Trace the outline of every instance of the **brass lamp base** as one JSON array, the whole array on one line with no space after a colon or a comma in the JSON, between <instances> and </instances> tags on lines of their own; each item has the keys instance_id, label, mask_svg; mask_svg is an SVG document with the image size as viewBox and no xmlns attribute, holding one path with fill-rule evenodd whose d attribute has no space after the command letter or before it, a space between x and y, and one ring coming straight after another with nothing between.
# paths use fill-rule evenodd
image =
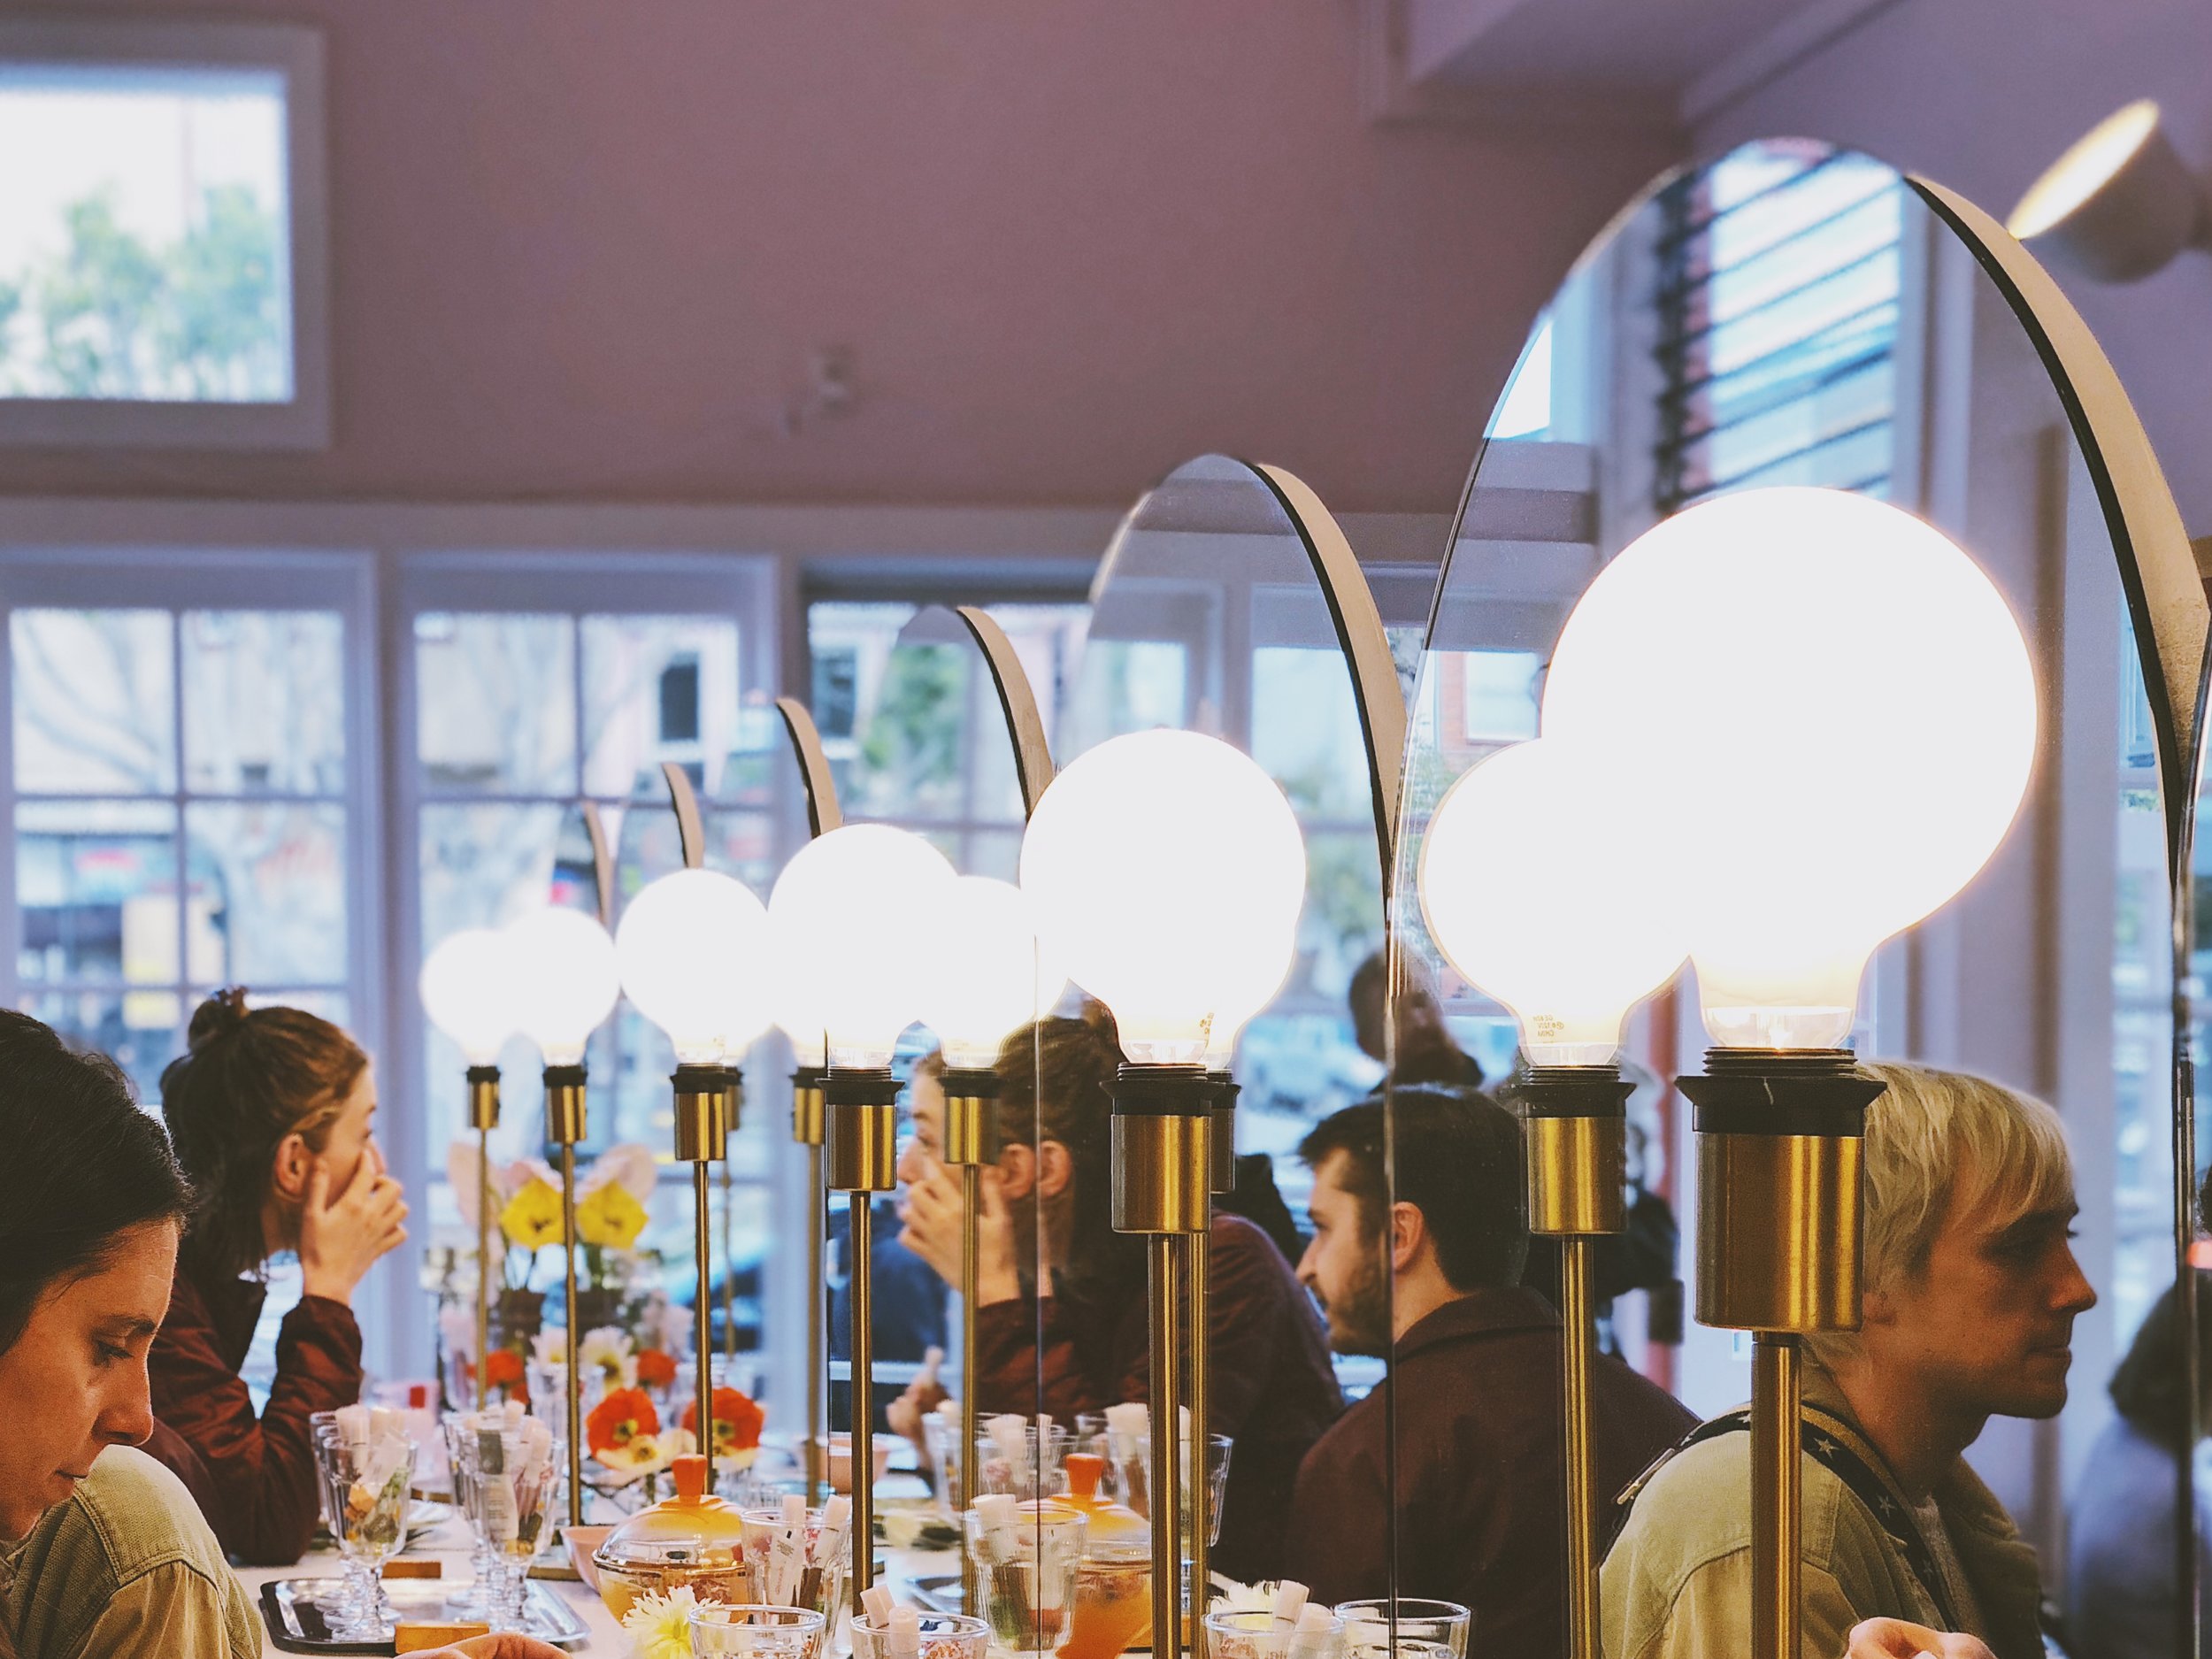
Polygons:
<instances>
[{"instance_id":1,"label":"brass lamp base","mask_svg":"<svg viewBox=\"0 0 2212 1659\"><path fill-rule=\"evenodd\" d=\"M1214 1092L1210 1110L1210 1188L1216 1195L1231 1194L1235 1187L1234 1110L1240 1087L1225 1069L1208 1072Z\"/></svg>"},{"instance_id":2,"label":"brass lamp base","mask_svg":"<svg viewBox=\"0 0 2212 1659\"><path fill-rule=\"evenodd\" d=\"M711 1367L711 1307L709 1288L711 1275L710 1205L707 1164L725 1158L730 1109L726 1102L728 1074L720 1064L680 1064L672 1076L675 1158L693 1164L694 1204L695 1407L699 1452L705 1461L706 1488L712 1491L714 1458Z\"/></svg>"},{"instance_id":3,"label":"brass lamp base","mask_svg":"<svg viewBox=\"0 0 2212 1659\"><path fill-rule=\"evenodd\" d=\"M825 1399L826 1366L824 1288L826 1197L823 1177L823 1151L826 1130L826 1107L823 1070L818 1067L798 1066L792 1072L792 1131L794 1141L805 1148L808 1214L806 1301L806 1432L803 1463L808 1505L821 1503L826 1476Z\"/></svg>"},{"instance_id":4,"label":"brass lamp base","mask_svg":"<svg viewBox=\"0 0 2212 1659\"><path fill-rule=\"evenodd\" d=\"M1678 1085L1697 1108L1699 1184L1697 1318L1705 1325L1755 1333L1752 1442L1753 1659L1797 1659L1801 1644L1801 1335L1859 1326L1863 1296L1862 1177L1864 1113L1884 1086L1859 1073L1849 1050L1786 1051L1717 1048L1708 1051L1706 1075L1678 1079Z\"/></svg>"},{"instance_id":5,"label":"brass lamp base","mask_svg":"<svg viewBox=\"0 0 2212 1659\"><path fill-rule=\"evenodd\" d=\"M565 1417L567 1474L567 1525L582 1525L582 1426L575 1262L576 1225L575 1146L588 1135L587 1073L580 1064L544 1067L546 1138L558 1146L562 1187L565 1318Z\"/></svg>"},{"instance_id":6,"label":"brass lamp base","mask_svg":"<svg viewBox=\"0 0 2212 1659\"><path fill-rule=\"evenodd\" d=\"M489 1333L493 1186L490 1174L488 1136L499 1125L501 1071L495 1065L471 1065L465 1073L470 1125L479 1134L477 1280L475 1331L476 1380L471 1409L482 1408Z\"/></svg>"},{"instance_id":7,"label":"brass lamp base","mask_svg":"<svg viewBox=\"0 0 2212 1659\"><path fill-rule=\"evenodd\" d=\"M963 1512L974 1502L972 1451L979 1431L977 1304L979 1283L979 1235L980 1186L982 1168L996 1163L999 1149L995 1103L1000 1087L995 1071L986 1068L947 1067L940 1079L945 1094L941 1162L961 1171L963 1194L960 1297L960 1409L962 1455L955 1461L956 1489L950 1495L956 1513Z\"/></svg>"}]
</instances>

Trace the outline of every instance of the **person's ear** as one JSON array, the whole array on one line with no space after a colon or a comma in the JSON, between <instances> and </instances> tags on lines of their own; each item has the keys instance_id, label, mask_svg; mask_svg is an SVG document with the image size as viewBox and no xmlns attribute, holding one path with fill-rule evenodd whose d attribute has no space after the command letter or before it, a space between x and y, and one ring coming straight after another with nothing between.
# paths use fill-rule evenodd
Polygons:
<instances>
[{"instance_id":1,"label":"person's ear","mask_svg":"<svg viewBox=\"0 0 2212 1659\"><path fill-rule=\"evenodd\" d=\"M1056 1199L1070 1188L1073 1177L1072 1159L1065 1146L1056 1141L1047 1139L1042 1141L1038 1149L1037 1192L1041 1199Z\"/></svg>"},{"instance_id":2,"label":"person's ear","mask_svg":"<svg viewBox=\"0 0 2212 1659\"><path fill-rule=\"evenodd\" d=\"M302 1201L306 1193L315 1156L301 1134L295 1133L285 1137L278 1145L273 1156L271 1179L273 1190L283 1198L294 1202Z\"/></svg>"},{"instance_id":3,"label":"person's ear","mask_svg":"<svg viewBox=\"0 0 2212 1659\"><path fill-rule=\"evenodd\" d=\"M1391 1265L1394 1274L1402 1274L1411 1268L1429 1244L1425 1216L1417 1205L1402 1201L1392 1208Z\"/></svg>"},{"instance_id":4,"label":"person's ear","mask_svg":"<svg viewBox=\"0 0 2212 1659\"><path fill-rule=\"evenodd\" d=\"M1893 1325L1898 1316L1893 1300L1884 1291L1870 1288L1863 1292L1863 1327Z\"/></svg>"},{"instance_id":5,"label":"person's ear","mask_svg":"<svg viewBox=\"0 0 2212 1659\"><path fill-rule=\"evenodd\" d=\"M1033 1148L1020 1142L1010 1142L1002 1147L998 1166L1003 1196L1010 1201L1029 1197L1036 1179L1036 1159Z\"/></svg>"}]
</instances>

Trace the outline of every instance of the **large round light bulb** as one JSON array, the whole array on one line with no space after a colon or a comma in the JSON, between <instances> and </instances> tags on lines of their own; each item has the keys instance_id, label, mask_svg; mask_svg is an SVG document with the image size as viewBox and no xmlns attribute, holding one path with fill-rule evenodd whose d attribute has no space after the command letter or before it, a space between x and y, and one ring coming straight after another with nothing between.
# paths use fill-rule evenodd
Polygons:
<instances>
[{"instance_id":1,"label":"large round light bulb","mask_svg":"<svg viewBox=\"0 0 2212 1659\"><path fill-rule=\"evenodd\" d=\"M489 928L467 928L446 936L426 958L418 981L421 1000L430 1022L458 1046L472 1066L494 1065L507 1039L519 1028L515 972L504 935Z\"/></svg>"},{"instance_id":2,"label":"large round light bulb","mask_svg":"<svg viewBox=\"0 0 2212 1659\"><path fill-rule=\"evenodd\" d=\"M1523 1050L1532 1066L1597 1065L1616 1057L1628 1010L1672 977L1683 962L1687 945L1674 873L1654 865L1639 813L1628 813L1602 755L1582 753L1558 739L1539 739L1497 751L1459 779L1443 796L1425 832L1417 876L1422 911L1433 941L1461 975L1506 1006L1516 1017Z\"/></svg>"},{"instance_id":3,"label":"large round light bulb","mask_svg":"<svg viewBox=\"0 0 2212 1659\"><path fill-rule=\"evenodd\" d=\"M738 879L718 872L689 867L661 877L641 890L626 909L614 938L623 991L641 1013L667 1033L680 1064L713 1064L720 1059L733 1028L749 1019L750 1026L735 1033L741 1045L766 1024L769 985L766 911L760 901Z\"/></svg>"},{"instance_id":4,"label":"large round light bulb","mask_svg":"<svg viewBox=\"0 0 2212 1659\"><path fill-rule=\"evenodd\" d=\"M1605 567L1573 610L1555 652L1541 708L1544 737L1601 752L1641 833L1671 836L1664 859L1694 900L1689 941L1708 1031L1720 1045L1802 1048L1836 1046L1849 1032L1863 964L1879 941L1937 910L1970 880L2005 835L2024 794L2036 753L2037 709L2033 672L2023 634L1994 584L1945 535L1902 510L1841 491L1787 488L1744 492L1701 503L1647 531Z\"/></svg>"},{"instance_id":5,"label":"large round light bulb","mask_svg":"<svg viewBox=\"0 0 2212 1659\"><path fill-rule=\"evenodd\" d=\"M977 1069L991 1067L1006 1036L1048 1011L1065 987L1066 975L1039 947L1028 901L1018 886L995 878L959 875L939 891L937 911L918 933L936 961L924 982L919 1018L935 1032L949 1065Z\"/></svg>"},{"instance_id":6,"label":"large round light bulb","mask_svg":"<svg viewBox=\"0 0 2212 1659\"><path fill-rule=\"evenodd\" d=\"M595 918L567 908L548 907L527 914L504 929L515 971L520 1029L538 1045L547 1067L580 1064L588 1039L611 1011L619 996L620 980L613 941Z\"/></svg>"},{"instance_id":7,"label":"large round light bulb","mask_svg":"<svg viewBox=\"0 0 2212 1659\"><path fill-rule=\"evenodd\" d=\"M803 1068L822 1068L827 1065L826 1018L820 1005L811 999L812 985L799 986L791 975L780 971L780 959L775 953L773 929L771 926L771 962L779 965L772 989L772 1024L784 1032L793 1047L795 1064Z\"/></svg>"},{"instance_id":8,"label":"large round light bulb","mask_svg":"<svg viewBox=\"0 0 2212 1659\"><path fill-rule=\"evenodd\" d=\"M1260 977L1254 956L1273 956L1295 924L1307 880L1304 847L1295 815L1280 788L1252 759L1219 740L1185 731L1153 730L1115 737L1084 753L1058 774L1037 805L1023 841L1019 872L1044 948L1066 964L1068 976L1114 1011L1125 1055L1139 1064L1198 1064L1205 1055L1212 1029Z\"/></svg>"},{"instance_id":9,"label":"large round light bulb","mask_svg":"<svg viewBox=\"0 0 2212 1659\"><path fill-rule=\"evenodd\" d=\"M927 977L941 971L930 949L909 937L910 918L936 914L941 901L939 889L954 879L953 869L941 853L916 833L880 824L847 825L813 839L789 861L776 883L768 905L772 970L791 986L777 1001L818 1010L826 1035L827 1064L834 1069L887 1066L900 1033L918 1018Z\"/></svg>"}]
</instances>

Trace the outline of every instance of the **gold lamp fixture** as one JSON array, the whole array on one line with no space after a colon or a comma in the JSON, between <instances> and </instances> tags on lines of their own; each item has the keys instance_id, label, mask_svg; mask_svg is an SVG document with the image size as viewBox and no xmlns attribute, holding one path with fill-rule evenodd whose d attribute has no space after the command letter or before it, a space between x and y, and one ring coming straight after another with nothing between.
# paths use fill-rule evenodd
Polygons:
<instances>
[{"instance_id":1,"label":"gold lamp fixture","mask_svg":"<svg viewBox=\"0 0 2212 1659\"><path fill-rule=\"evenodd\" d=\"M909 910L933 914L954 872L943 856L918 835L884 825L861 824L826 831L800 849L786 865L768 901L769 958L782 995L819 1012L826 1041L826 1187L848 1194L852 1323L850 1379L855 1609L872 1581L872 1210L874 1195L895 1187L897 1080L890 1066L897 1038L918 1016L932 962L921 953L883 949L878 941L884 918Z\"/></svg>"},{"instance_id":2,"label":"gold lamp fixture","mask_svg":"<svg viewBox=\"0 0 2212 1659\"><path fill-rule=\"evenodd\" d=\"M580 1333L577 1330L575 1147L588 1133L585 1052L589 1038L611 1012L621 993L614 946L604 926L594 917L572 910L547 907L526 915L506 930L517 985L521 1028L540 1048L543 1062L546 1139L558 1147L562 1187L566 1374L566 1435L569 1525L582 1523L582 1427L578 1371Z\"/></svg>"},{"instance_id":3,"label":"gold lamp fixture","mask_svg":"<svg viewBox=\"0 0 2212 1659\"><path fill-rule=\"evenodd\" d=\"M1855 1071L1847 1041L1864 965L1879 942L1937 910L1970 880L2005 836L2024 793L2038 733L2034 673L2019 626L1991 580L1938 530L1900 509L1841 491L1791 488L1747 491L1701 503L1647 532L1608 565L1577 604L1555 649L1541 707L1544 735L1601 758L1621 797L1640 803L1639 833L1665 842L1641 854L1672 872L1711 1048L1704 1075L1678 1080L1698 1110L1700 1321L1754 1333L1753 1537L1755 1659L1793 1659L1799 1648L1801 1373L1803 1335L1857 1326L1861 1317L1860 1173L1864 1111L1880 1088ZM1943 801L1939 814L1894 810L1890 803ZM1834 758L1846 733L1852 749L1847 772Z\"/></svg>"},{"instance_id":4,"label":"gold lamp fixture","mask_svg":"<svg viewBox=\"0 0 2212 1659\"><path fill-rule=\"evenodd\" d=\"M1605 759L1556 739L1540 738L1499 751L1463 776L1440 802L1421 846L1419 898L1432 939L1461 974L1514 1012L1525 1061L1525 1149L1530 1232L1562 1240L1563 1372L1570 1655L1600 1659L1598 1512L1592 1389L1597 1351L1592 1284L1592 1240L1624 1227L1624 1103L1630 1091L1617 1061L1629 1010L1674 976L1686 954L1682 918L1670 902L1676 887L1643 858L1650 845L1625 836Z\"/></svg>"},{"instance_id":5,"label":"gold lamp fixture","mask_svg":"<svg viewBox=\"0 0 2212 1659\"><path fill-rule=\"evenodd\" d=\"M1156 730L1110 738L1063 769L1037 806L1021 849L1021 879L1043 947L1115 1014L1125 1061L1117 1079L1111 1123L1112 1222L1117 1231L1148 1235L1154 1654L1165 1659L1181 1650L1182 1455L1176 1410L1185 1391L1179 1351L1188 1335L1207 1330L1203 1253L1210 1224L1211 1114L1217 1091L1205 1064L1212 1030L1262 976L1252 959L1271 957L1294 926L1307 881L1303 840L1289 801L1256 762L1222 741L1185 731ZM1189 1472L1193 1533L1202 1540L1210 1526L1202 1459ZM1206 1431L1202 1411L1193 1411L1194 1438Z\"/></svg>"}]
</instances>

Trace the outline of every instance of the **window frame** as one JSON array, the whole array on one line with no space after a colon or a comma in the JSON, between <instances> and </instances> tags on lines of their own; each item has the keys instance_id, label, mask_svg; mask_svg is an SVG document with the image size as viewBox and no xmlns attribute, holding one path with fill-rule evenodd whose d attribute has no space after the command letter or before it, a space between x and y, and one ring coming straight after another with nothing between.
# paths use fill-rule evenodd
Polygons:
<instances>
[{"instance_id":1,"label":"window frame","mask_svg":"<svg viewBox=\"0 0 2212 1659\"><path fill-rule=\"evenodd\" d=\"M226 449L322 449L330 442L331 396L327 180L324 39L320 30L304 26L54 17L0 18L0 64L12 60L135 67L275 71L284 77L286 94L285 156L293 396L284 403L234 403L164 400L0 397L0 446L65 445L100 448L181 448Z\"/></svg>"}]
</instances>

